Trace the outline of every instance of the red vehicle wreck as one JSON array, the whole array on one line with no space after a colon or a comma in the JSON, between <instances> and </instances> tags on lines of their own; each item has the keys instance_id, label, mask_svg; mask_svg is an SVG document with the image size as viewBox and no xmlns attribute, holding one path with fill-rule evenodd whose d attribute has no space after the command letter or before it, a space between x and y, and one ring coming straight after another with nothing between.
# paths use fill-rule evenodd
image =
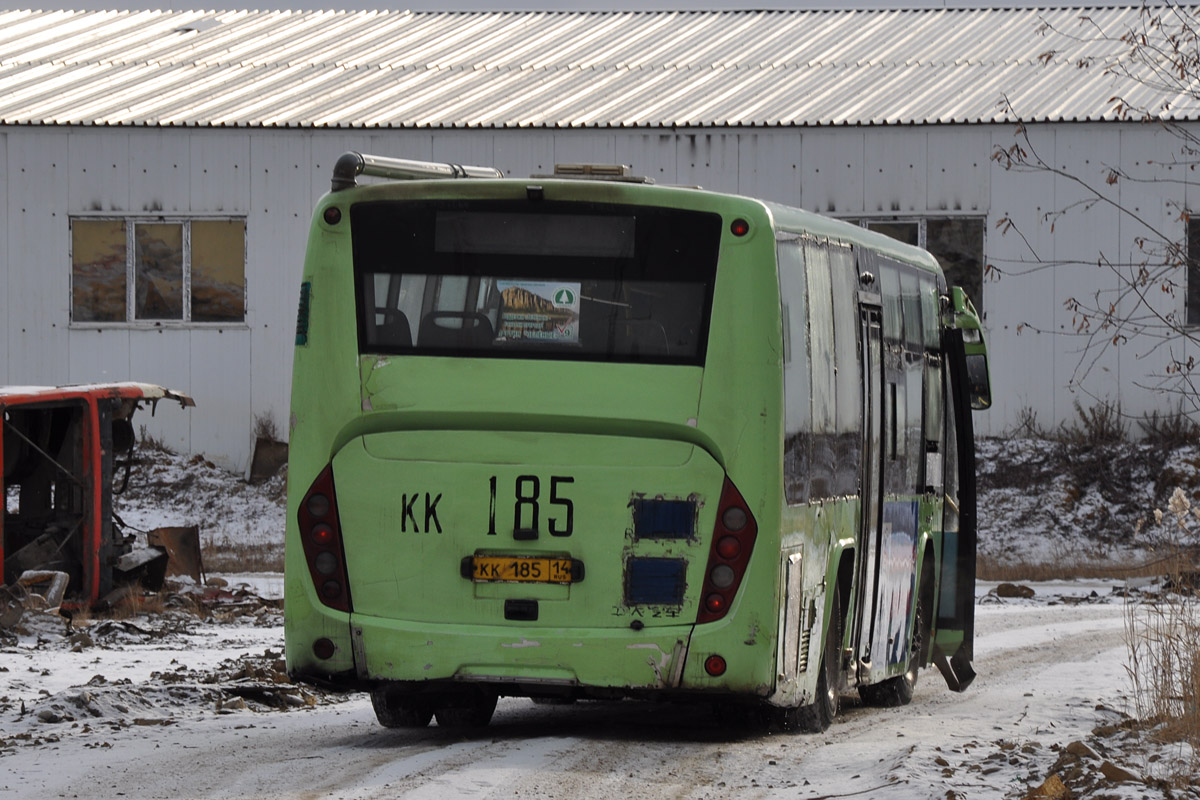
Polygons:
<instances>
[{"instance_id":1,"label":"red vehicle wreck","mask_svg":"<svg viewBox=\"0 0 1200 800\"><path fill-rule=\"evenodd\" d=\"M135 439L132 418L137 408L170 399L185 407L195 405L190 396L155 385L129 382L56 387L0 386L0 460L3 464L4 513L0 521L0 560L3 564L3 584L10 587L29 571L65 573L69 579L65 596L78 605L93 605L114 589L121 557L130 552L134 536L126 534L113 519L114 481L127 482Z\"/></svg>"}]
</instances>

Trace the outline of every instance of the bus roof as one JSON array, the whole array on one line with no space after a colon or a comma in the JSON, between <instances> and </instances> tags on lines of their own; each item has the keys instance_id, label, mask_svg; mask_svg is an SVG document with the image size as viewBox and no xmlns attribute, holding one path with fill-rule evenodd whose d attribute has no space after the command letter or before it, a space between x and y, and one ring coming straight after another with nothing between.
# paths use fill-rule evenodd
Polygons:
<instances>
[{"instance_id":1,"label":"bus roof","mask_svg":"<svg viewBox=\"0 0 1200 800\"><path fill-rule=\"evenodd\" d=\"M346 153L335 168L334 195L348 189L377 193L380 185L418 188L436 196L454 195L468 184L474 189L492 187L501 192L510 191L514 182L528 188L532 180L539 186L588 184L598 188L597 194L620 203L614 195L666 194L677 197L703 195L724 199L754 203L764 208L771 219L775 230L800 235L806 234L869 248L892 259L932 272L941 272L938 263L926 250L899 241L891 237L854 224L783 204L742 195L705 190L701 187L657 184L638 178L590 178L555 176L543 176L494 178L477 175L471 177L430 174L430 177L389 177L381 182L355 183L355 174L381 174L362 167L364 159L380 162L384 169L390 164L411 167L441 168L439 164ZM352 155L355 162L353 171L341 177L338 172ZM459 170L484 170L479 167L458 167ZM484 188L483 195L492 195L492 191Z\"/></svg>"},{"instance_id":2,"label":"bus roof","mask_svg":"<svg viewBox=\"0 0 1200 800\"><path fill-rule=\"evenodd\" d=\"M760 201L767 207L777 230L800 234L807 234L831 239L845 243L867 247L895 260L934 272L940 272L939 264L931 254L921 248L906 244L884 234L873 231L855 224L785 205L767 201Z\"/></svg>"}]
</instances>

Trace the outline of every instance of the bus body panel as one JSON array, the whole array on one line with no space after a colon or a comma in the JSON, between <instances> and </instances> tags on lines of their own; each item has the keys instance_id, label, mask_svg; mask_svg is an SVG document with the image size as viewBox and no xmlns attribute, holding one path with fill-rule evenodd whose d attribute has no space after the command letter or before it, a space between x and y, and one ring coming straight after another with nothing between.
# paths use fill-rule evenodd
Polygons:
<instances>
[{"instance_id":1,"label":"bus body panel","mask_svg":"<svg viewBox=\"0 0 1200 800\"><path fill-rule=\"evenodd\" d=\"M524 621L527 628L627 628L634 618L649 628L695 621L724 472L709 456L689 443L648 439L528 432L441 431L432 458L426 458L429 432L374 433L344 447L333 460L355 614L425 623L513 625L506 601L529 601L537 619ZM520 576L506 572L489 575L462 572L463 560L477 557L513 557L511 564L536 569L543 579L544 564L522 564L518 559L552 555L582 564L582 579L562 583L520 582ZM638 521L657 514L671 514L670 531L646 530Z\"/></svg>"}]
</instances>

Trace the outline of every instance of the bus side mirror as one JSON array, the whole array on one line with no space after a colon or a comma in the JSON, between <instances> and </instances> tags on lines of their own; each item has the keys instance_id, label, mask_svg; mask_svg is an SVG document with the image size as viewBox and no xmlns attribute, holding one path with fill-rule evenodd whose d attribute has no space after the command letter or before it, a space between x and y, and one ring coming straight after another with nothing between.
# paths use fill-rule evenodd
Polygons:
<instances>
[{"instance_id":1,"label":"bus side mirror","mask_svg":"<svg viewBox=\"0 0 1200 800\"><path fill-rule=\"evenodd\" d=\"M967 386L972 410L984 410L989 408L992 402L986 353L972 353L965 356L967 379Z\"/></svg>"}]
</instances>

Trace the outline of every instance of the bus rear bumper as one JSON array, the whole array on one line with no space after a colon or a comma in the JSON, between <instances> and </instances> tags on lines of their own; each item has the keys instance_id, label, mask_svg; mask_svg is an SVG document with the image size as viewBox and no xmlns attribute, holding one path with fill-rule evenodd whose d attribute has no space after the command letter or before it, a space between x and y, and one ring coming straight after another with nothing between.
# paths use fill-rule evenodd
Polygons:
<instances>
[{"instance_id":1,"label":"bus rear bumper","mask_svg":"<svg viewBox=\"0 0 1200 800\"><path fill-rule=\"evenodd\" d=\"M437 681L463 681L513 688L503 694L528 694L528 687L543 687L550 693L576 688L615 689L677 689L681 685L692 625L637 630L585 630L430 624L353 615L350 626L357 681L364 683L387 681L414 682Z\"/></svg>"}]
</instances>

